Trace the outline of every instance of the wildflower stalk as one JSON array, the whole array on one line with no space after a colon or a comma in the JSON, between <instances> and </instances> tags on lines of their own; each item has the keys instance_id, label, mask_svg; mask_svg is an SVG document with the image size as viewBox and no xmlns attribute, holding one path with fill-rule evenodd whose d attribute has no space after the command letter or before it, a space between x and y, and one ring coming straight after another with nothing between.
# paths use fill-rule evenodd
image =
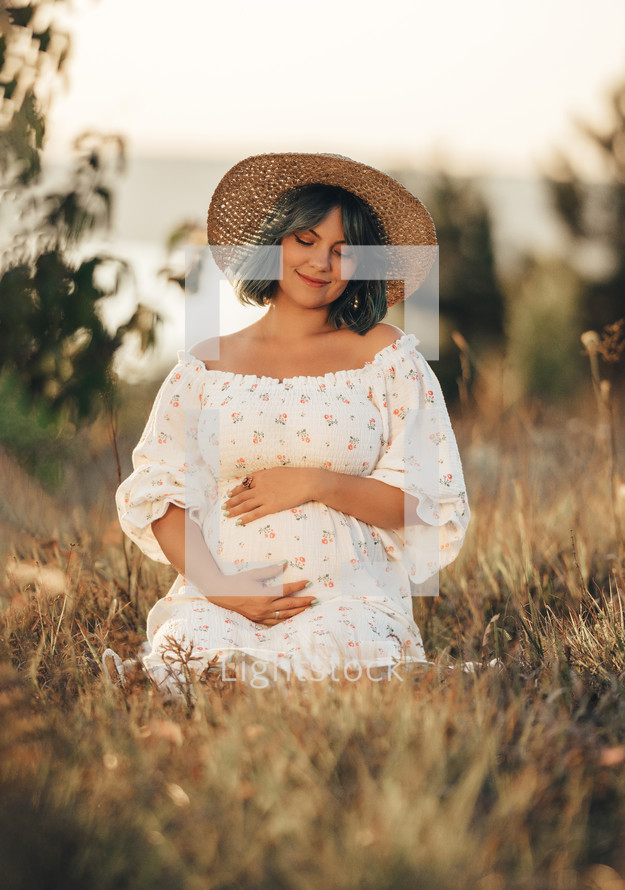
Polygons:
<instances>
[{"instance_id":1,"label":"wildflower stalk","mask_svg":"<svg viewBox=\"0 0 625 890\"><path fill-rule=\"evenodd\" d=\"M465 338L459 332L454 331L451 336L459 351L459 356L461 368L461 377L457 379L460 400L462 407L463 417L468 417L469 411L469 392L471 377L470 351L469 346Z\"/></svg>"},{"instance_id":2,"label":"wildflower stalk","mask_svg":"<svg viewBox=\"0 0 625 890\"><path fill-rule=\"evenodd\" d=\"M121 465L117 443L117 412L113 405L111 397L107 394L104 398L109 424L109 436L115 461L118 486L122 484L122 476ZM127 576L128 594L131 602L136 606L139 604L133 602L134 598L132 594L133 577L128 554L126 536L124 535L122 539L122 548L126 569Z\"/></svg>"},{"instance_id":3,"label":"wildflower stalk","mask_svg":"<svg viewBox=\"0 0 625 890\"><path fill-rule=\"evenodd\" d=\"M598 405L600 421L599 426L599 436L605 444L609 476L611 508L615 536L619 552L619 564L622 560L623 552L623 536L618 509L618 496L619 484L616 454L616 437L610 381L606 379L602 380L599 369L599 356L602 351L602 340L596 331L586 331L580 337L589 358L592 382Z\"/></svg>"}]
</instances>

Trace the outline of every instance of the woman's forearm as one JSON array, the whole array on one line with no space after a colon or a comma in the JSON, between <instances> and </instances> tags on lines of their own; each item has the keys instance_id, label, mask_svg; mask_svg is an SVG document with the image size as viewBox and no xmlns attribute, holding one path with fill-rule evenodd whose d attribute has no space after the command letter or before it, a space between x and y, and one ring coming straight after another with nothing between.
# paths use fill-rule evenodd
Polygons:
<instances>
[{"instance_id":1,"label":"woman's forearm","mask_svg":"<svg viewBox=\"0 0 625 890\"><path fill-rule=\"evenodd\" d=\"M411 525L426 524L416 515L416 508L419 500L395 487L374 479L319 469L315 482L313 499L331 508L352 516L361 521L379 528L398 528L407 524ZM406 512L410 517L410 521L406 523Z\"/></svg>"},{"instance_id":2,"label":"woman's forearm","mask_svg":"<svg viewBox=\"0 0 625 890\"><path fill-rule=\"evenodd\" d=\"M151 528L164 554L172 566L186 579L205 595L213 592L222 580L223 576L204 539L200 528L187 514L183 508L170 504L164 516L153 522Z\"/></svg>"},{"instance_id":3,"label":"woman's forearm","mask_svg":"<svg viewBox=\"0 0 625 890\"><path fill-rule=\"evenodd\" d=\"M210 602L227 610L238 613L252 621L269 626L278 624L279 612L283 612L282 620L300 613L317 601L314 597L307 596L303 590L309 580L305 578L285 583L278 577L288 562L277 563L231 575L224 575L220 570L209 549L197 524L187 516L185 509L170 504L165 515L151 524L152 530L165 555L175 569ZM278 579L278 584L264 585ZM294 602L295 595L303 597Z\"/></svg>"}]
</instances>

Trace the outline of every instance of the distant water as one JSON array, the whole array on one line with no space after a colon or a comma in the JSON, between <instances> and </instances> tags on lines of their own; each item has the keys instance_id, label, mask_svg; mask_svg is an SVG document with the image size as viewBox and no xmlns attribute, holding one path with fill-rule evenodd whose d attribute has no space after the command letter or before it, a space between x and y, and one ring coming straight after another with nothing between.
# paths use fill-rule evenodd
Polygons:
<instances>
[{"instance_id":1,"label":"distant water","mask_svg":"<svg viewBox=\"0 0 625 890\"><path fill-rule=\"evenodd\" d=\"M183 268L184 256L168 258L165 245L169 233L182 222L193 222L203 229L211 196L220 178L238 158L215 162L181 159L131 158L125 174L112 181L114 196L114 236L83 246L82 254L97 250L128 260L134 269L136 283L125 286L119 296L106 301L102 308L105 322L116 325L129 318L138 300L163 315L157 350L141 358L130 342L119 355L118 370L121 375L132 380L151 376L174 363L176 350L191 345L192 335L185 343L184 294L178 285L167 282L157 271L172 261ZM491 210L493 221L493 235L499 268L504 269L524 252L561 253L564 249L561 230L549 207L544 188L538 180L494 177L476 180ZM239 329L255 320L262 311L240 306L233 295L221 300L221 333ZM43 188L62 187L68 180L63 164L44 165L45 178ZM0 239L4 240L8 229L12 226L11 205L0 206ZM421 182L425 194L430 176L392 171L404 183Z\"/></svg>"}]
</instances>

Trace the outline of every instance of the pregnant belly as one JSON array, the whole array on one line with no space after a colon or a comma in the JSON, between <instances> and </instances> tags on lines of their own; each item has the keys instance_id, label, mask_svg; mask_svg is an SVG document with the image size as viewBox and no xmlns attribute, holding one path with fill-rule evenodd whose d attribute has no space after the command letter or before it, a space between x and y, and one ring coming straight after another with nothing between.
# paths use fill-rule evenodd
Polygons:
<instances>
[{"instance_id":1,"label":"pregnant belly","mask_svg":"<svg viewBox=\"0 0 625 890\"><path fill-rule=\"evenodd\" d=\"M378 530L316 502L308 502L302 506L263 517L240 526L236 526L236 519L221 515L205 525L204 534L211 552L225 575L287 560L288 564L283 575L285 581L310 580L314 585L304 591L308 595L331 595L345 587L345 580L351 578L358 580L357 588L362 589L362 572L374 578L381 574L389 564Z\"/></svg>"}]
</instances>

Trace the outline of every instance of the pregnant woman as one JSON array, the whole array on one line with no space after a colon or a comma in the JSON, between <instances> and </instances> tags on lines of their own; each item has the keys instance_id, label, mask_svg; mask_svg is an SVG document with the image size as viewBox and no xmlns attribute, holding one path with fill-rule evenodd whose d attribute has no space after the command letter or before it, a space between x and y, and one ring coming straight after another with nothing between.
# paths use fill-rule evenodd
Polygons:
<instances>
[{"instance_id":1,"label":"pregnant woman","mask_svg":"<svg viewBox=\"0 0 625 890\"><path fill-rule=\"evenodd\" d=\"M370 167L333 154L270 154L248 158L231 169L217 187L208 212L208 241L211 246L240 245L272 246L281 250L280 276L263 276L253 250L227 272L241 301L268 307L261 319L237 333L205 341L178 353L178 362L162 384L143 435L133 453L134 471L117 490L117 505L122 529L150 558L173 565L179 574L169 593L154 605L148 618L145 670L162 689L175 690L185 679L179 651L193 651L188 667L196 674L231 657L271 666L274 674L316 679L349 668L353 675L427 660L412 611L411 583L422 584L458 555L469 518L460 459L438 381L418 350L416 337L382 321L389 306L405 297L402 281L358 277L359 246L436 245L434 225L423 204L393 179Z\"/></svg>"}]
</instances>

